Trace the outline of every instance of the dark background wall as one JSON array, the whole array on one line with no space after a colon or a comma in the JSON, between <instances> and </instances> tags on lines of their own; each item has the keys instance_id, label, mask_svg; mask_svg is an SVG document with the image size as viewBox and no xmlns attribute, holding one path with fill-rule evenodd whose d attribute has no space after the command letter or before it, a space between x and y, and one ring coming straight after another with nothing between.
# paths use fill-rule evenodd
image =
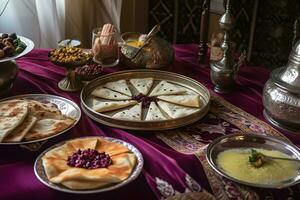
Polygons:
<instances>
[{"instance_id":1,"label":"dark background wall","mask_svg":"<svg viewBox=\"0 0 300 200\"><path fill-rule=\"evenodd\" d=\"M249 62L254 65L269 68L275 68L284 65L287 61L289 53L292 47L293 37L293 29L295 20L300 16L300 0L232 0L232 11L236 19L236 25L232 34L232 38L237 44L237 51L247 50L252 43L251 54ZM149 10L148 25L149 29L157 23L161 23L162 27L161 36L171 42L176 43L199 43L199 38L201 14L203 0L151 0L149 3ZM256 1L258 4L256 12L256 18L253 18ZM254 27L252 37L251 36L251 26L254 22Z\"/></svg>"}]
</instances>

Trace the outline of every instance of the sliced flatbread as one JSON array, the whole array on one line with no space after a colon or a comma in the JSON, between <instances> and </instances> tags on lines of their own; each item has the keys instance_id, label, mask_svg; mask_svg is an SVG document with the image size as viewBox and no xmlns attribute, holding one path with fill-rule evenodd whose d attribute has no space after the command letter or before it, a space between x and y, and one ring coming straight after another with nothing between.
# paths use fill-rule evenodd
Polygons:
<instances>
[{"instance_id":1,"label":"sliced flatbread","mask_svg":"<svg viewBox=\"0 0 300 200\"><path fill-rule=\"evenodd\" d=\"M138 92L143 94L146 95L147 95L153 84L153 78L145 78L141 79L131 79L129 80L130 82Z\"/></svg>"},{"instance_id":2,"label":"sliced flatbread","mask_svg":"<svg viewBox=\"0 0 300 200\"><path fill-rule=\"evenodd\" d=\"M98 112L104 112L116 110L118 109L127 107L133 105L137 104L138 102L134 100L130 100L116 101L100 101L95 98L93 100L93 104L92 109Z\"/></svg>"},{"instance_id":3,"label":"sliced flatbread","mask_svg":"<svg viewBox=\"0 0 300 200\"><path fill-rule=\"evenodd\" d=\"M8 135L17 127L21 124L22 124L26 117L27 117L28 111L28 104L25 102L15 102L10 101L6 102L1 102L0 105L0 142L2 142L4 138Z\"/></svg>"},{"instance_id":4,"label":"sliced flatbread","mask_svg":"<svg viewBox=\"0 0 300 200\"><path fill-rule=\"evenodd\" d=\"M17 127L13 132L6 137L4 138L3 142L20 142L31 128L33 127L37 120L37 118L33 116L29 115L28 115L22 124Z\"/></svg>"},{"instance_id":5,"label":"sliced flatbread","mask_svg":"<svg viewBox=\"0 0 300 200\"><path fill-rule=\"evenodd\" d=\"M35 140L51 136L63 131L71 126L74 122L74 120L70 118L65 117L65 119L59 119L45 118L38 120L25 136L25 140Z\"/></svg>"},{"instance_id":6,"label":"sliced flatbread","mask_svg":"<svg viewBox=\"0 0 300 200\"><path fill-rule=\"evenodd\" d=\"M110 89L114 91L119 92L123 94L131 97L132 95L130 90L127 85L126 80L117 80L119 81L109 82L104 85L104 87Z\"/></svg>"},{"instance_id":7,"label":"sliced flatbread","mask_svg":"<svg viewBox=\"0 0 300 200\"><path fill-rule=\"evenodd\" d=\"M138 103L138 104L130 108L123 111L121 111L117 113L112 116L114 118L128 120L141 120L142 108L142 103Z\"/></svg>"},{"instance_id":8,"label":"sliced flatbread","mask_svg":"<svg viewBox=\"0 0 300 200\"><path fill-rule=\"evenodd\" d=\"M165 120L166 118L162 113L159 108L156 104L155 102L151 102L150 106L149 107L147 115L145 121L150 121Z\"/></svg>"},{"instance_id":9,"label":"sliced flatbread","mask_svg":"<svg viewBox=\"0 0 300 200\"><path fill-rule=\"evenodd\" d=\"M167 114L172 118L178 118L186 116L194 113L198 111L199 110L198 108L194 108L186 107L170 103L162 101L159 101L157 102L160 108Z\"/></svg>"},{"instance_id":10,"label":"sliced flatbread","mask_svg":"<svg viewBox=\"0 0 300 200\"><path fill-rule=\"evenodd\" d=\"M151 92L149 96L154 96L167 95L178 94L182 94L186 92L186 89L183 88L173 84L169 83L166 81L161 81Z\"/></svg>"},{"instance_id":11,"label":"sliced flatbread","mask_svg":"<svg viewBox=\"0 0 300 200\"><path fill-rule=\"evenodd\" d=\"M55 113L53 114L61 115L61 111L59 109L55 104L48 102L43 103L35 100L31 100L25 99L27 100L22 100L28 102L29 110L30 108L30 113L33 115L35 115L35 113L44 112Z\"/></svg>"},{"instance_id":12,"label":"sliced flatbread","mask_svg":"<svg viewBox=\"0 0 300 200\"><path fill-rule=\"evenodd\" d=\"M91 94L91 95L105 99L116 100L129 100L132 98L128 96L122 94L109 89L103 88L96 88Z\"/></svg>"},{"instance_id":13,"label":"sliced flatbread","mask_svg":"<svg viewBox=\"0 0 300 200\"><path fill-rule=\"evenodd\" d=\"M200 95L198 94L196 95L171 95L159 96L157 97L158 99L166 101L172 103L185 106L191 107L195 107L199 108L200 106L200 98L199 100Z\"/></svg>"}]
</instances>

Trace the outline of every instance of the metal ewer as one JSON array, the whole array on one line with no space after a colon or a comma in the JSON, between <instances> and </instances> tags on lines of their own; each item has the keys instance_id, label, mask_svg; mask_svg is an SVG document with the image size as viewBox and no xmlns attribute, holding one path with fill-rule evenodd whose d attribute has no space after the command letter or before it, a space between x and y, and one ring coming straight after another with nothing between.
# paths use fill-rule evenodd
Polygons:
<instances>
[{"instance_id":1,"label":"metal ewer","mask_svg":"<svg viewBox=\"0 0 300 200\"><path fill-rule=\"evenodd\" d=\"M295 133L300 133L300 39L295 44L289 56L289 59L285 67L278 68L272 71L270 78L265 85L263 93L264 115L267 120L274 125L282 129L294 132Z\"/></svg>"},{"instance_id":2,"label":"metal ewer","mask_svg":"<svg viewBox=\"0 0 300 200\"><path fill-rule=\"evenodd\" d=\"M211 69L210 76L211 74L211 79L215 86L213 91L220 93L227 93L233 90L235 86L235 81L237 76L238 66L239 65L234 63L233 54L232 43L230 40L230 32L232 29L234 25L234 21L235 21L233 16L230 12L230 2L231 1L227 0L226 9L225 13L220 17L219 23L221 28L224 32L224 38L223 42L221 46L223 53L223 58L219 61L214 61L216 62L211 61L210 65Z\"/></svg>"}]
</instances>

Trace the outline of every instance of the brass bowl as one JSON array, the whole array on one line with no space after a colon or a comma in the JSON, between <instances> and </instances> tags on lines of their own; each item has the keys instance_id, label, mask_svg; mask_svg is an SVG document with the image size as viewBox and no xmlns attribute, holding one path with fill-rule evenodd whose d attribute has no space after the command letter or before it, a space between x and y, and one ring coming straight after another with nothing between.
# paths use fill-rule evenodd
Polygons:
<instances>
[{"instance_id":1,"label":"brass bowl","mask_svg":"<svg viewBox=\"0 0 300 200\"><path fill-rule=\"evenodd\" d=\"M123 42L121 45L121 51L123 55L122 62L126 65L133 68L142 68L155 69L164 67L172 63L174 58L174 52L172 47L170 43L163 39L159 37L154 36L149 43L139 51L139 47L135 47L127 44L128 41L138 41L142 34L137 32L126 32L121 35Z\"/></svg>"}]
</instances>

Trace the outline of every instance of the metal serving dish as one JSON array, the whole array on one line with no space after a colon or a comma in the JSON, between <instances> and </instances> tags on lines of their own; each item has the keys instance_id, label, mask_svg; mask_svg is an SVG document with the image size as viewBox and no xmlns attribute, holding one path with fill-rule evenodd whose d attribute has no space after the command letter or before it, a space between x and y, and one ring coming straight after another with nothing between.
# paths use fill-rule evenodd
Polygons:
<instances>
[{"instance_id":1,"label":"metal serving dish","mask_svg":"<svg viewBox=\"0 0 300 200\"><path fill-rule=\"evenodd\" d=\"M0 145L19 145L32 151L36 151L40 149L41 145L47 140L62 134L66 132L77 124L81 116L81 111L77 104L65 98L58 96L46 94L27 94L23 95L14 96L0 100L3 101L17 99L30 99L46 103L52 103L56 105L62 113L63 114L72 118L76 120L75 121L72 126L57 134L51 136L36 140L26 141L16 142L4 143L0 143Z\"/></svg>"},{"instance_id":2,"label":"metal serving dish","mask_svg":"<svg viewBox=\"0 0 300 200\"><path fill-rule=\"evenodd\" d=\"M60 184L55 184L49 181L43 167L42 161L42 157L49 151L57 147L61 146L66 142L71 140L64 141L53 146L47 149L38 156L34 164L34 172L37 178L45 185L55 190L56 190L69 193L78 194L87 194L104 192L116 189L126 185L137 178L141 172L143 168L144 161L142 155L138 149L134 146L133 145L122 140L117 139L109 137L100 137L102 138L108 141L117 143L122 145L126 147L135 155L137 159L137 163L129 177L123 181L117 184L106 187L96 189L86 190L73 190L66 187ZM99 138L99 137L95 137L91 136L93 137L88 137L89 138ZM87 138L87 137L81 137L83 138Z\"/></svg>"},{"instance_id":3,"label":"metal serving dish","mask_svg":"<svg viewBox=\"0 0 300 200\"><path fill-rule=\"evenodd\" d=\"M138 41L143 34L135 32L125 32L121 36L123 42L121 45L121 51L124 56L122 61L127 65L134 68L142 68L155 69L164 67L168 65L173 62L174 56L174 52L172 47L170 43L160 37L154 36L149 43L145 47L140 50L140 48L132 46L127 44L128 41Z\"/></svg>"},{"instance_id":4,"label":"metal serving dish","mask_svg":"<svg viewBox=\"0 0 300 200\"><path fill-rule=\"evenodd\" d=\"M164 71L156 70L128 70L125 71L109 74L101 77L92 81L86 85L83 89L81 93L81 106L83 111L91 118L98 122L106 125L115 127L119 128L135 130L164 130L176 128L190 124L197 121L203 117L207 113L209 109L210 99L210 94L207 88L198 82L192 79L185 76L174 73ZM128 80L132 78L148 78L150 77L154 78L154 87L159 81L164 80L186 88L195 92L200 95L200 99L202 106L198 111L188 116L174 119L170 119L158 121L134 121L115 119L109 115L105 113L99 113L93 110L92 109L92 96L89 94L97 87L111 81L115 81L123 79ZM135 95L134 90L129 86L133 95Z\"/></svg>"},{"instance_id":5,"label":"metal serving dish","mask_svg":"<svg viewBox=\"0 0 300 200\"><path fill-rule=\"evenodd\" d=\"M278 183L270 184L258 184L242 181L234 178L230 176L224 171L220 169L216 162L218 154L226 150L237 148L257 148L269 150L276 150L286 154L294 158L300 159L300 153L298 148L285 138L278 138L268 135L246 134L231 134L219 138L215 140L207 146L206 158L208 162L213 169L215 171L222 176L238 183L251 186L263 188L274 188L278 189L288 187L296 184L300 182L300 168L297 175L297 176L288 180L283 181Z\"/></svg>"}]
</instances>

